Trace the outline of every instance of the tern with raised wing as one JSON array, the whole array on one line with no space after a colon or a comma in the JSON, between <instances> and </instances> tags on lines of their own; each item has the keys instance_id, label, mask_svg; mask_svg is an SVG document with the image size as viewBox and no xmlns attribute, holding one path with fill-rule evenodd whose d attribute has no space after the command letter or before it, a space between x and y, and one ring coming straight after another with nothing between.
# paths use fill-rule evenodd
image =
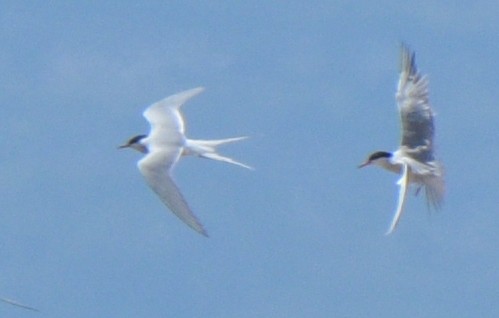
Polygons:
<instances>
[{"instance_id":1,"label":"tern with raised wing","mask_svg":"<svg viewBox=\"0 0 499 318\"><path fill-rule=\"evenodd\" d=\"M368 158L359 168L372 164L376 165L393 172L402 175L397 183L400 189L396 211L391 224L386 234L391 234L396 228L404 210L408 189L411 184L416 186L416 195L423 187L429 207L437 209L441 208L445 192L445 186L443 168L442 164L436 160L434 153L434 114L429 104L428 83L428 78L417 71L415 60L415 53L410 51L408 47L402 44L401 53L401 69L396 98L400 115L402 133L401 144L398 150L394 152L378 151L371 154Z\"/></svg>"},{"instance_id":2,"label":"tern with raised wing","mask_svg":"<svg viewBox=\"0 0 499 318\"><path fill-rule=\"evenodd\" d=\"M173 180L171 173L175 165L182 156L191 155L226 162L250 169L251 167L217 153L217 147L226 144L245 139L248 137L240 137L216 140L200 140L188 139L185 135L185 126L180 107L190 99L202 92L205 88L199 87L175 94L155 103L146 109L143 114L151 126L149 135L137 135L118 148L131 148L146 154L138 163L138 168L148 184L166 206L180 219L190 227L204 236L208 236L207 232L192 211Z\"/></svg>"}]
</instances>

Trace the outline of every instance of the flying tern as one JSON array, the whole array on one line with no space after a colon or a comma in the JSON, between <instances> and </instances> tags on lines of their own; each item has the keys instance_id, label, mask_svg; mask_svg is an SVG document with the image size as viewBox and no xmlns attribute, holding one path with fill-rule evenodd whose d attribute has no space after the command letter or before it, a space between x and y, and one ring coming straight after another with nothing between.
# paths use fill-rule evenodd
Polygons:
<instances>
[{"instance_id":1,"label":"flying tern","mask_svg":"<svg viewBox=\"0 0 499 318\"><path fill-rule=\"evenodd\" d=\"M391 224L386 234L391 234L395 229L403 212L409 186L413 183L416 187L416 195L423 187L425 192L428 205L433 208L438 209L442 206L445 190L443 166L434 156L434 114L429 104L428 89L428 78L417 71L415 60L415 53L410 51L408 47L402 45L401 52L401 69L396 98L400 115L402 133L401 144L398 150L394 152L378 151L371 154L368 158L359 168L372 164L377 165L390 171L402 175L397 183L400 188L397 208Z\"/></svg>"},{"instance_id":2,"label":"flying tern","mask_svg":"<svg viewBox=\"0 0 499 318\"><path fill-rule=\"evenodd\" d=\"M188 139L185 135L185 126L180 107L190 99L202 92L205 88L199 87L175 94L155 103L146 109L143 114L151 126L149 135L137 135L118 148L131 148L146 154L138 163L138 168L148 184L166 206L179 218L190 227L204 236L209 236L203 226L193 213L174 181L171 174L175 165L182 156L191 155L226 162L250 169L251 167L219 154L216 151L218 146L248 138L240 137L216 140L200 140Z\"/></svg>"}]
</instances>

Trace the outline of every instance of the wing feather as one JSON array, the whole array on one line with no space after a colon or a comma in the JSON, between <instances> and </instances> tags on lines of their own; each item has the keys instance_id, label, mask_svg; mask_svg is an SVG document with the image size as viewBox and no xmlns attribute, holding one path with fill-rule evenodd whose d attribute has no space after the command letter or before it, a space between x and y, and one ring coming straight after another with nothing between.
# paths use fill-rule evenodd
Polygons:
<instances>
[{"instance_id":1,"label":"wing feather","mask_svg":"<svg viewBox=\"0 0 499 318\"><path fill-rule=\"evenodd\" d=\"M179 109L184 104L190 99L204 91L203 87L193 88L167 97L162 100L155 103L146 109L143 114L144 116L151 126L150 136L151 146L169 144L182 145L185 139L185 126L184 121Z\"/></svg>"},{"instance_id":2,"label":"wing feather","mask_svg":"<svg viewBox=\"0 0 499 318\"><path fill-rule=\"evenodd\" d=\"M425 183L425 192L428 204L428 205L436 210L442 209L445 193L445 183L444 178L441 171L439 171L440 175L435 175L428 177Z\"/></svg>"},{"instance_id":3,"label":"wing feather","mask_svg":"<svg viewBox=\"0 0 499 318\"><path fill-rule=\"evenodd\" d=\"M433 150L434 126L433 119L434 115L429 103L428 90L428 80L426 76L421 76L417 70L415 60L415 54L409 50L406 46L402 46L401 55L401 70L396 97L401 118L402 126L402 135L401 146L408 148L407 154L417 160L423 162L434 161Z\"/></svg>"},{"instance_id":4,"label":"wing feather","mask_svg":"<svg viewBox=\"0 0 499 318\"><path fill-rule=\"evenodd\" d=\"M190 227L204 236L208 236L203 226L191 210L183 196L170 175L170 171L180 156L180 149L173 151L160 151L152 152L145 156L138 164L139 169L150 187L159 197L164 204L181 220Z\"/></svg>"},{"instance_id":5,"label":"wing feather","mask_svg":"<svg viewBox=\"0 0 499 318\"><path fill-rule=\"evenodd\" d=\"M16 306L24 309L28 309L29 310L38 312L39 310L33 307L28 306L13 300L1 297L0 296L0 301L2 301L8 304Z\"/></svg>"},{"instance_id":6,"label":"wing feather","mask_svg":"<svg viewBox=\"0 0 499 318\"><path fill-rule=\"evenodd\" d=\"M409 179L409 169L407 164L403 164L402 171L402 175L398 182L397 182L400 188L399 191L399 195L397 207L395 214L389 229L386 233L386 236L390 234L394 231L398 224L404 208L407 195L408 191Z\"/></svg>"}]
</instances>

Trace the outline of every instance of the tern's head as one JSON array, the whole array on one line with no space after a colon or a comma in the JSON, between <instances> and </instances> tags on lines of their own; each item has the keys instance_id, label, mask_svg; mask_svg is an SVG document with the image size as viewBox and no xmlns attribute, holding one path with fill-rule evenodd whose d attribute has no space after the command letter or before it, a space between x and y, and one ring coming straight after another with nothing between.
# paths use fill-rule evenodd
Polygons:
<instances>
[{"instance_id":1,"label":"tern's head","mask_svg":"<svg viewBox=\"0 0 499 318\"><path fill-rule=\"evenodd\" d=\"M389 163L389 159L394 155L392 153L383 151L379 151L372 153L365 162L358 166L360 168L364 167L368 165L374 164L378 165L383 166L383 167Z\"/></svg>"},{"instance_id":2,"label":"tern's head","mask_svg":"<svg viewBox=\"0 0 499 318\"><path fill-rule=\"evenodd\" d=\"M144 153L148 153L147 148L143 141L147 136L148 135L137 135L128 140L127 143L118 147L119 149L124 148L132 148L138 151Z\"/></svg>"}]
</instances>

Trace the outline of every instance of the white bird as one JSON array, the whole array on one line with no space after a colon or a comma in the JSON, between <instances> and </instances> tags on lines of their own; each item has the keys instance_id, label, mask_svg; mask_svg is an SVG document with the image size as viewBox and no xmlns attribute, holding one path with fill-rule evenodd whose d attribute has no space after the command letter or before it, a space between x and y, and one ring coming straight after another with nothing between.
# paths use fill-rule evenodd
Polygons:
<instances>
[{"instance_id":1,"label":"white bird","mask_svg":"<svg viewBox=\"0 0 499 318\"><path fill-rule=\"evenodd\" d=\"M434 114L429 104L428 89L428 78L418 73L415 62L415 54L409 50L406 46L402 45L401 52L401 69L396 96L402 127L402 138L400 148L394 152L377 151L371 154L368 158L359 168L372 164L376 165L401 175L397 183L400 188L397 208L391 224L386 234L391 234L395 229L403 212L409 185L416 185L416 195L423 186L424 188L428 206L437 209L441 208L445 192L445 187L443 167L441 163L434 158Z\"/></svg>"},{"instance_id":2,"label":"white bird","mask_svg":"<svg viewBox=\"0 0 499 318\"><path fill-rule=\"evenodd\" d=\"M246 137L240 137L217 140L199 140L187 139L185 135L184 121L179 109L186 101L202 92L205 88L199 87L175 94L155 103L146 109L143 114L151 126L150 135L139 135L132 138L125 144L118 148L124 148L129 147L146 154L138 163L138 167L148 184L166 206L179 218L190 227L204 236L208 236L203 226L194 215L172 178L171 172L181 156L192 155L225 162L251 169L251 167L216 153L217 146L245 139Z\"/></svg>"}]
</instances>

